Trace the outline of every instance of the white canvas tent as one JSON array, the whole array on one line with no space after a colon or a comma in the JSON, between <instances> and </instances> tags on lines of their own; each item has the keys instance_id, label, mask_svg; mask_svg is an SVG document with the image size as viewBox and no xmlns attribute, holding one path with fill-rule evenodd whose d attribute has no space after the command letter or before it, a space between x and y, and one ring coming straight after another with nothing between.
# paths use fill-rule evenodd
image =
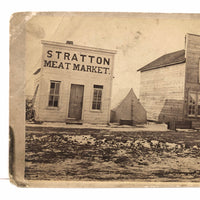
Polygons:
<instances>
[{"instance_id":1,"label":"white canvas tent","mask_svg":"<svg viewBox=\"0 0 200 200\"><path fill-rule=\"evenodd\" d=\"M133 125L136 124L142 124L146 123L147 118L146 116L146 112L145 110L137 98L133 90L134 89L131 89L124 99L114 108L111 111L111 122L116 122L116 123Z\"/></svg>"}]
</instances>

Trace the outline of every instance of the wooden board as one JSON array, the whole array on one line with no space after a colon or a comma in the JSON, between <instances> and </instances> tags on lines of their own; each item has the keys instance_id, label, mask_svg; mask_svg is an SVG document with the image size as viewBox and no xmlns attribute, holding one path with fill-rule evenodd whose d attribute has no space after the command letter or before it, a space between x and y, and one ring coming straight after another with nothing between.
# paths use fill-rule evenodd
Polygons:
<instances>
[{"instance_id":1,"label":"wooden board","mask_svg":"<svg viewBox=\"0 0 200 200\"><path fill-rule=\"evenodd\" d=\"M76 120L80 120L82 115L83 96L84 91L84 87L85 86L81 85L72 84L71 87L70 97L69 108L69 112L68 114L69 118L75 118Z\"/></svg>"}]
</instances>

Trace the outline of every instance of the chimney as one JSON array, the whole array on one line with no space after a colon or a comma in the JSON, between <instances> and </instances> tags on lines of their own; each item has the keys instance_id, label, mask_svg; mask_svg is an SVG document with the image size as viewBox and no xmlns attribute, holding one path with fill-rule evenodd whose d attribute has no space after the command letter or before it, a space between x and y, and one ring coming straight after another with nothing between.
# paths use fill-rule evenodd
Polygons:
<instances>
[{"instance_id":1,"label":"chimney","mask_svg":"<svg viewBox=\"0 0 200 200\"><path fill-rule=\"evenodd\" d=\"M71 45L73 45L73 41L66 41L66 44Z\"/></svg>"}]
</instances>

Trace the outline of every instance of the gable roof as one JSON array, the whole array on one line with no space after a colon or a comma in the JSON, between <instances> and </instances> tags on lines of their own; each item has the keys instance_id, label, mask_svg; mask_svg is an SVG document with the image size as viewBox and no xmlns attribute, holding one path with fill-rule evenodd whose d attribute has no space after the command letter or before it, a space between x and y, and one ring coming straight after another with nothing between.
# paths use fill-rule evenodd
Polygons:
<instances>
[{"instance_id":1,"label":"gable roof","mask_svg":"<svg viewBox=\"0 0 200 200\"><path fill-rule=\"evenodd\" d=\"M38 74L41 70L41 68L39 68L32 74L34 75Z\"/></svg>"},{"instance_id":2,"label":"gable roof","mask_svg":"<svg viewBox=\"0 0 200 200\"><path fill-rule=\"evenodd\" d=\"M177 51L170 53L164 55L158 58L150 63L139 69L136 71L141 71L141 72L150 70L159 68L168 66L177 64L184 63L186 61L185 54L185 50L181 50Z\"/></svg>"}]
</instances>

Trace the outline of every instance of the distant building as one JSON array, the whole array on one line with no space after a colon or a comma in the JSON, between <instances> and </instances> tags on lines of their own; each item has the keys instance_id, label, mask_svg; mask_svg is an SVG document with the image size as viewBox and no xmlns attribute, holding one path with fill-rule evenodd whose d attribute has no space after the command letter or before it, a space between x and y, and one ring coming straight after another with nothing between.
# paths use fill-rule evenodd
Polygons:
<instances>
[{"instance_id":1,"label":"distant building","mask_svg":"<svg viewBox=\"0 0 200 200\"><path fill-rule=\"evenodd\" d=\"M172 123L176 122L176 126L184 127L199 126L200 124L200 36L192 34L186 34L186 40L185 49L170 53L162 56L138 70L141 72L140 99L140 101L146 110L147 112L147 119L149 120L161 122Z\"/></svg>"},{"instance_id":2,"label":"distant building","mask_svg":"<svg viewBox=\"0 0 200 200\"><path fill-rule=\"evenodd\" d=\"M111 122L116 122L116 123L133 125L136 124L142 124L146 123L146 112L145 110L137 98L132 88L127 95L116 107L111 110Z\"/></svg>"},{"instance_id":3,"label":"distant building","mask_svg":"<svg viewBox=\"0 0 200 200\"><path fill-rule=\"evenodd\" d=\"M81 46L75 45L71 42L63 43L46 41L42 41L43 46L42 61L42 66L34 73L35 79L35 92L33 100L35 112L35 120L38 121L64 122L69 123L98 123L102 124L109 123L110 119L110 109L111 91L113 75L114 56L117 51Z\"/></svg>"}]
</instances>

